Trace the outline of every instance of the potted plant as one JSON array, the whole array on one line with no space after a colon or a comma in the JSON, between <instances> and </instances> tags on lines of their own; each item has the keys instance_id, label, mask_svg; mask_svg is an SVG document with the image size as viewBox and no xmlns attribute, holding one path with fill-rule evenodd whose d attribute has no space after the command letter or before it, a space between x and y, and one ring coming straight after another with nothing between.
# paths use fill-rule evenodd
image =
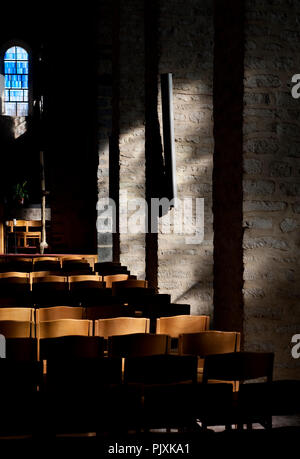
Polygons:
<instances>
[{"instance_id":1,"label":"potted plant","mask_svg":"<svg viewBox=\"0 0 300 459\"><path fill-rule=\"evenodd\" d=\"M14 193L13 198L19 205L23 205L24 204L24 200L29 198L27 187L27 181L22 182L24 183L19 183L14 186Z\"/></svg>"}]
</instances>

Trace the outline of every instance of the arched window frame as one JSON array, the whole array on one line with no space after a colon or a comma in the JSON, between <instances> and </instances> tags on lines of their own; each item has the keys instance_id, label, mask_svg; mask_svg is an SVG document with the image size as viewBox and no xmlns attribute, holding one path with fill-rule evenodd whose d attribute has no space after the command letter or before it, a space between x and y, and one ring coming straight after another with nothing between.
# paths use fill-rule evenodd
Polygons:
<instances>
[{"instance_id":1,"label":"arched window frame","mask_svg":"<svg viewBox=\"0 0 300 459\"><path fill-rule=\"evenodd\" d=\"M12 47L16 46L23 48L27 52L28 56L28 115L32 114L33 99L32 94L32 53L31 49L28 44L18 39L13 39L8 41L0 47L0 72L3 79L3 83L2 81L0 85L4 85L2 94L2 87L0 96L1 100L1 114L5 116L5 81L4 83L5 72L4 59L6 51ZM15 118L19 117L16 114L14 117Z\"/></svg>"}]
</instances>

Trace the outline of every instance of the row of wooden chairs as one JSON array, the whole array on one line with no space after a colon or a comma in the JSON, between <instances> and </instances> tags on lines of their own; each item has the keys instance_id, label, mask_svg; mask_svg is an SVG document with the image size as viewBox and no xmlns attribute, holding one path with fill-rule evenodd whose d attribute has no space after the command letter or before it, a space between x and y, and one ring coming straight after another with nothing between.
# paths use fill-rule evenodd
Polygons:
<instances>
[{"instance_id":1,"label":"row of wooden chairs","mask_svg":"<svg viewBox=\"0 0 300 459\"><path fill-rule=\"evenodd\" d=\"M78 273L85 274L94 274L104 276L109 275L124 274L131 275L126 266L122 266L118 263L109 262L95 263L90 264L88 260L80 256L77 257L73 255L74 256L60 256L62 257L49 256L29 258L21 257L22 258L15 257L8 261L4 261L0 262L0 272L18 271L28 273L43 271L48 271L60 273L62 275L70 275Z\"/></svg>"},{"instance_id":2,"label":"row of wooden chairs","mask_svg":"<svg viewBox=\"0 0 300 459\"><path fill-rule=\"evenodd\" d=\"M279 390L272 382L273 353L242 353L214 355L207 358L204 384L196 384L197 360L192 356L179 356L161 355L126 358L124 376L122 376L122 359L106 358L75 360L49 360L46 386L43 382L41 366L28 366L2 359L0 367L2 376L0 388L6 388L6 396L2 403L2 415L6 422L0 423L0 431L19 428L27 429L27 433L32 433L31 428L57 433L113 431L136 429L170 428L199 429L199 425L203 428L212 425L250 424L254 422L260 422L266 427L271 427L271 415L276 414ZM262 377L268 378L266 384L245 384L236 398L229 384L205 384L210 379L232 379L233 376L241 378L241 382ZM39 391L34 390L32 380L39 387ZM15 419L11 419L12 407ZM20 418L24 423L23 427L19 422Z\"/></svg>"},{"instance_id":3,"label":"row of wooden chairs","mask_svg":"<svg viewBox=\"0 0 300 459\"><path fill-rule=\"evenodd\" d=\"M9 322L17 324L23 322L37 323L48 321L54 321L63 320L65 325L66 334L71 334L72 328L81 324L73 321L88 320L95 321L95 329L97 336L108 336L142 332L147 333L150 329L150 320L147 318L125 317L102 319L97 319L97 312L100 308L90 308L63 306L57 306L53 307L36 309L32 308L0 308L0 323ZM156 322L156 334L166 334L174 338L178 338L180 334L189 333L193 333L208 330L209 326L209 316L178 315L180 316L158 318Z\"/></svg>"}]
</instances>

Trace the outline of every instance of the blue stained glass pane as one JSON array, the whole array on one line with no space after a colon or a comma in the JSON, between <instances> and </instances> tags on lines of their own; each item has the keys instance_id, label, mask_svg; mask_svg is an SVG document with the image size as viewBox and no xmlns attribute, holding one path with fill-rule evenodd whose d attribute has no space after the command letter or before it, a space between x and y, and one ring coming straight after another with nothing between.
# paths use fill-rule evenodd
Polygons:
<instances>
[{"instance_id":1,"label":"blue stained glass pane","mask_svg":"<svg viewBox=\"0 0 300 459\"><path fill-rule=\"evenodd\" d=\"M17 62L17 73L20 74L28 74L28 62Z\"/></svg>"},{"instance_id":2,"label":"blue stained glass pane","mask_svg":"<svg viewBox=\"0 0 300 459\"><path fill-rule=\"evenodd\" d=\"M28 60L28 54L24 49L20 47L16 47L16 59L19 60Z\"/></svg>"},{"instance_id":3,"label":"blue stained glass pane","mask_svg":"<svg viewBox=\"0 0 300 459\"><path fill-rule=\"evenodd\" d=\"M26 75L22 75L22 88L28 88L28 76Z\"/></svg>"},{"instance_id":4,"label":"blue stained glass pane","mask_svg":"<svg viewBox=\"0 0 300 459\"><path fill-rule=\"evenodd\" d=\"M9 93L10 91L9 90L5 90L5 101L9 101Z\"/></svg>"},{"instance_id":5,"label":"blue stained glass pane","mask_svg":"<svg viewBox=\"0 0 300 459\"><path fill-rule=\"evenodd\" d=\"M24 96L24 99L23 100L27 102L28 102L28 90L24 90L23 92Z\"/></svg>"},{"instance_id":6,"label":"blue stained glass pane","mask_svg":"<svg viewBox=\"0 0 300 459\"><path fill-rule=\"evenodd\" d=\"M10 95L10 100L13 101L23 101L23 91L21 90L11 90Z\"/></svg>"},{"instance_id":7,"label":"blue stained glass pane","mask_svg":"<svg viewBox=\"0 0 300 459\"><path fill-rule=\"evenodd\" d=\"M6 88L10 88L11 86L11 75L5 75L5 86Z\"/></svg>"},{"instance_id":8,"label":"blue stained glass pane","mask_svg":"<svg viewBox=\"0 0 300 459\"><path fill-rule=\"evenodd\" d=\"M5 74L11 74L16 73L16 63L14 62L5 62Z\"/></svg>"},{"instance_id":9,"label":"blue stained glass pane","mask_svg":"<svg viewBox=\"0 0 300 459\"><path fill-rule=\"evenodd\" d=\"M14 47L12 47L8 49L5 54L4 59L7 60L15 60L16 58L16 48Z\"/></svg>"}]
</instances>

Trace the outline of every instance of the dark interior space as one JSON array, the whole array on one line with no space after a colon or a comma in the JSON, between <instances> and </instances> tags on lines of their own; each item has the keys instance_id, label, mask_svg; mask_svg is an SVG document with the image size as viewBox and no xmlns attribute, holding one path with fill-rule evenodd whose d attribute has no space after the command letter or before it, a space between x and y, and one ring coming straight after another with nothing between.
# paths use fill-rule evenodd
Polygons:
<instances>
[{"instance_id":1,"label":"dark interior space","mask_svg":"<svg viewBox=\"0 0 300 459\"><path fill-rule=\"evenodd\" d=\"M285 437L294 445L300 429L300 293L299 240L300 217L300 102L291 87L300 79L299 0L102 0L69 5L56 2L25 6L14 15L12 5L3 5L0 38L0 383L4 396L0 426L0 446L10 443L12 451L34 449L41 439L55 452L67 445L71 454L94 447L105 456L201 456L205 444L213 455L233 447L239 439L255 458L257 441L275 450Z\"/></svg>"}]
</instances>

